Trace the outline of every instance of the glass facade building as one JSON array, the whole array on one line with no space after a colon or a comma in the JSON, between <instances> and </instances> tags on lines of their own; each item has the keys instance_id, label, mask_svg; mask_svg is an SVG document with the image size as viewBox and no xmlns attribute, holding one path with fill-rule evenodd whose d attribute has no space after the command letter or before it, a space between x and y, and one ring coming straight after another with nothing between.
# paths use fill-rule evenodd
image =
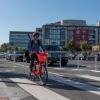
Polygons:
<instances>
[{"instance_id":1,"label":"glass facade building","mask_svg":"<svg viewBox=\"0 0 100 100\"><path fill-rule=\"evenodd\" d=\"M87 26L89 25L81 26L74 26L60 25L50 24L46 24L48 25L43 25L42 28L43 40L42 40L44 45L54 45L52 46L57 45L55 46L59 45L58 46L66 47L67 45L70 41L71 40L73 39L75 42L78 48L79 47L80 47L82 41L86 41L87 44L92 46L93 45L100 43L100 28L97 26Z\"/></svg>"},{"instance_id":2,"label":"glass facade building","mask_svg":"<svg viewBox=\"0 0 100 100\"><path fill-rule=\"evenodd\" d=\"M29 36L32 37L32 33L34 32L29 32L15 31L10 31L9 36L9 43L14 45L18 47L27 48L27 45L30 39Z\"/></svg>"},{"instance_id":3,"label":"glass facade building","mask_svg":"<svg viewBox=\"0 0 100 100\"><path fill-rule=\"evenodd\" d=\"M43 44L46 45L50 45L61 46L65 46L66 37L65 34L66 36L65 32L66 32L65 28L62 27L62 28L58 26L52 25L45 25L41 28L43 29Z\"/></svg>"},{"instance_id":4,"label":"glass facade building","mask_svg":"<svg viewBox=\"0 0 100 100\"><path fill-rule=\"evenodd\" d=\"M36 33L37 31L40 35L40 39L42 40L43 45L48 45L63 47L67 47L68 43L72 40L76 43L77 47L81 47L80 46L82 42L82 41L86 41L87 44L91 46L94 45L100 44L100 26L91 26L87 25L85 20L62 20L60 23L60 21L58 22L44 25L40 28L36 28ZM9 42L14 44L18 46L18 47L22 47L26 48L29 40L28 34L30 34L30 38L33 32L25 32L15 31L11 31L9 37Z\"/></svg>"}]
</instances>

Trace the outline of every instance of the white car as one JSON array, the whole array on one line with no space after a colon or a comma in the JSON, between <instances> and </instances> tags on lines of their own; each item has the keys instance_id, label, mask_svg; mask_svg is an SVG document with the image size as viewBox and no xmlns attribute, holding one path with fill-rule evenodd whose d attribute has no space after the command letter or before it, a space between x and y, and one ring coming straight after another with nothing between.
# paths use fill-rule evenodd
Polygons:
<instances>
[{"instance_id":1,"label":"white car","mask_svg":"<svg viewBox=\"0 0 100 100\"><path fill-rule=\"evenodd\" d=\"M84 58L83 54L78 54L75 58L76 60L80 59L78 60L84 60Z\"/></svg>"},{"instance_id":2,"label":"white car","mask_svg":"<svg viewBox=\"0 0 100 100\"><path fill-rule=\"evenodd\" d=\"M0 53L0 58L5 58L5 53L1 52Z\"/></svg>"}]
</instances>

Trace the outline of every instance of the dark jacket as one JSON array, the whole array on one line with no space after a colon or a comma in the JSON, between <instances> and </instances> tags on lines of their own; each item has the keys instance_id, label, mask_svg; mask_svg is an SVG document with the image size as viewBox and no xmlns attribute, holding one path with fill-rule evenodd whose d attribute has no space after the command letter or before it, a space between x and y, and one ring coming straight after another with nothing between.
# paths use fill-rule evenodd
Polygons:
<instances>
[{"instance_id":1,"label":"dark jacket","mask_svg":"<svg viewBox=\"0 0 100 100\"><path fill-rule=\"evenodd\" d=\"M34 43L34 41L30 40L28 44L28 49L29 53L31 51L42 51L43 50L44 51L43 45L42 44L40 40L39 39L37 43Z\"/></svg>"}]
</instances>

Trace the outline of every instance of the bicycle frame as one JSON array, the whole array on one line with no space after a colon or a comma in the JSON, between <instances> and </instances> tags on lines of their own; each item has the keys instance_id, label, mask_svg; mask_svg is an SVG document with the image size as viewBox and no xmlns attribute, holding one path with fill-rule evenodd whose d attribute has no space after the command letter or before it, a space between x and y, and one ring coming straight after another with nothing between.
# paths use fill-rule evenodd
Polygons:
<instances>
[{"instance_id":1,"label":"bicycle frame","mask_svg":"<svg viewBox=\"0 0 100 100\"><path fill-rule=\"evenodd\" d=\"M38 63L38 64L34 65L39 68L37 70L37 67L35 71L32 72L36 75L38 75L42 74L42 67L43 67L45 62L48 60L48 56L47 53L43 52L35 52L35 53L37 57L39 62Z\"/></svg>"}]
</instances>

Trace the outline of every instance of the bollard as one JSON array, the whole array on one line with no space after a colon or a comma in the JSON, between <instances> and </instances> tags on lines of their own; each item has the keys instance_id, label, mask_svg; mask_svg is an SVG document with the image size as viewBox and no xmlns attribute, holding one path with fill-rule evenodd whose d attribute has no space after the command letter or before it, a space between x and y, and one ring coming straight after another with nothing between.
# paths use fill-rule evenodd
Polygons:
<instances>
[{"instance_id":1,"label":"bollard","mask_svg":"<svg viewBox=\"0 0 100 100\"><path fill-rule=\"evenodd\" d=\"M46 67L48 67L48 60L46 60Z\"/></svg>"},{"instance_id":2,"label":"bollard","mask_svg":"<svg viewBox=\"0 0 100 100\"><path fill-rule=\"evenodd\" d=\"M60 58L59 65L61 69L61 56L60 54Z\"/></svg>"},{"instance_id":3,"label":"bollard","mask_svg":"<svg viewBox=\"0 0 100 100\"><path fill-rule=\"evenodd\" d=\"M97 54L95 54L95 70L97 70Z\"/></svg>"},{"instance_id":4,"label":"bollard","mask_svg":"<svg viewBox=\"0 0 100 100\"><path fill-rule=\"evenodd\" d=\"M77 69L79 69L79 57L78 55L77 65Z\"/></svg>"},{"instance_id":5,"label":"bollard","mask_svg":"<svg viewBox=\"0 0 100 100\"><path fill-rule=\"evenodd\" d=\"M23 62L25 62L25 55L23 55Z\"/></svg>"},{"instance_id":6,"label":"bollard","mask_svg":"<svg viewBox=\"0 0 100 100\"><path fill-rule=\"evenodd\" d=\"M16 56L14 51L14 61L15 63L16 61L16 57L15 56Z\"/></svg>"}]
</instances>

